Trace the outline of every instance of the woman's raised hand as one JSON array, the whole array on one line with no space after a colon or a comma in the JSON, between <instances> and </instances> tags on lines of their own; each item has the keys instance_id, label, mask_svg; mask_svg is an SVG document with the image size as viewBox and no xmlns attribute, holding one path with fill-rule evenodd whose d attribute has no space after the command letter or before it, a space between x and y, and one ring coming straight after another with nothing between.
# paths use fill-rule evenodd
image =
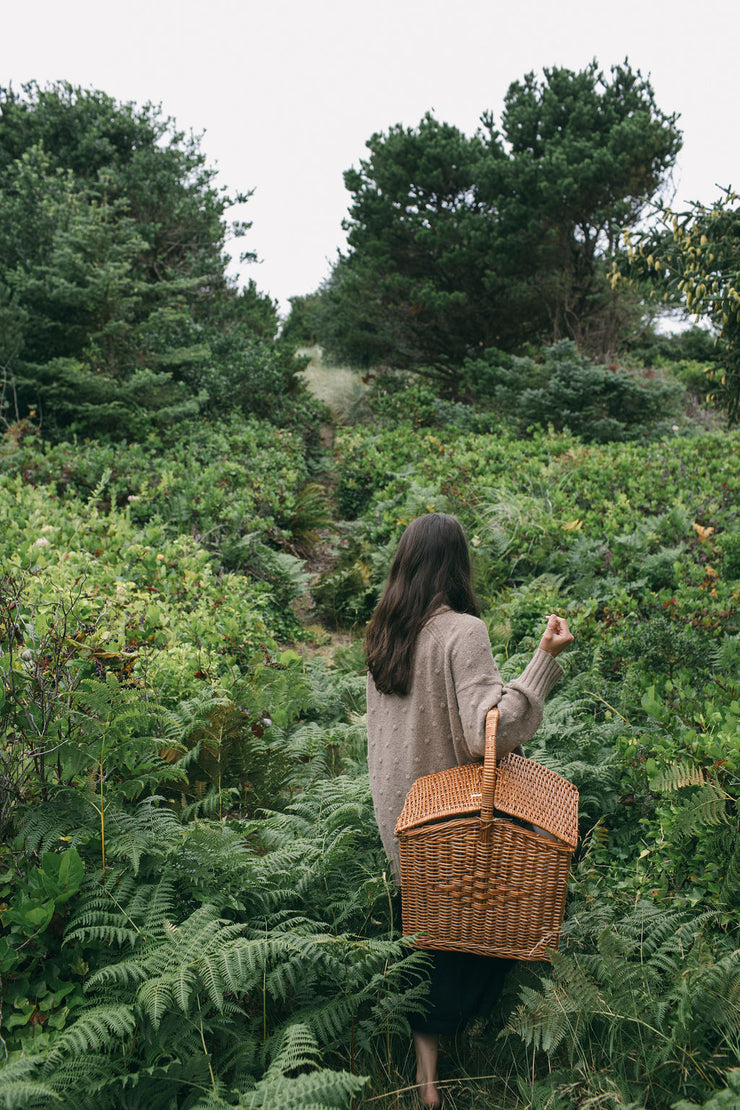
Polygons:
<instances>
[{"instance_id":1,"label":"woman's raised hand","mask_svg":"<svg viewBox=\"0 0 740 1110\"><path fill-rule=\"evenodd\" d=\"M569 628L566 619L555 614L551 614L547 619L547 628L542 637L539 647L553 656L556 656L573 642L574 637Z\"/></svg>"}]
</instances>

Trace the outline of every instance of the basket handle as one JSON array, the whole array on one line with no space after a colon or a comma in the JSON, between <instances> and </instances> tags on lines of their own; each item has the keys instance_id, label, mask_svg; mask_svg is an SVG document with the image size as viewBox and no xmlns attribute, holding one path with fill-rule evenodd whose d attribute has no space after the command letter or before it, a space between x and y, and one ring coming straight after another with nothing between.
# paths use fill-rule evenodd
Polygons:
<instances>
[{"instance_id":1,"label":"basket handle","mask_svg":"<svg viewBox=\"0 0 740 1110\"><path fill-rule=\"evenodd\" d=\"M499 709L494 706L487 714L485 725L485 749L481 793L481 826L485 828L489 827L493 821L495 784L496 776L496 739L499 716Z\"/></svg>"}]
</instances>

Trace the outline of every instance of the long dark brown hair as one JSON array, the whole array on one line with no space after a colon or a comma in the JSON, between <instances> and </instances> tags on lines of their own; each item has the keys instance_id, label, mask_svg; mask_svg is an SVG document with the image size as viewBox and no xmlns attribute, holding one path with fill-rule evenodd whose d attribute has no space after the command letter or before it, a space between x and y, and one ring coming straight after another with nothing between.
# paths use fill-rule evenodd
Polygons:
<instances>
[{"instance_id":1,"label":"long dark brown hair","mask_svg":"<svg viewBox=\"0 0 740 1110\"><path fill-rule=\"evenodd\" d=\"M410 688L414 649L419 633L434 611L444 604L459 612L479 615L479 607L472 588L469 551L462 527L455 517L436 513L418 517L410 523L401 536L382 597L368 625L365 642L367 664L378 691L387 694L407 694Z\"/></svg>"}]
</instances>

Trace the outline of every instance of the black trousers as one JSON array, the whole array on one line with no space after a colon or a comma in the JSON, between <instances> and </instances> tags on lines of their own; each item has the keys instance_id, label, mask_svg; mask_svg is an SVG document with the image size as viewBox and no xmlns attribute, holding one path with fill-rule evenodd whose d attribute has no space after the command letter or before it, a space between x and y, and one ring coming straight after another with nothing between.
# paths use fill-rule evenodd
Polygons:
<instances>
[{"instance_id":1,"label":"black trousers","mask_svg":"<svg viewBox=\"0 0 740 1110\"><path fill-rule=\"evenodd\" d=\"M514 961L464 952L448 951L429 951L431 957L429 1002L425 1012L411 1015L409 1019L413 1032L448 1035L462 1031L469 1020L489 1016L501 995L506 975Z\"/></svg>"}]
</instances>

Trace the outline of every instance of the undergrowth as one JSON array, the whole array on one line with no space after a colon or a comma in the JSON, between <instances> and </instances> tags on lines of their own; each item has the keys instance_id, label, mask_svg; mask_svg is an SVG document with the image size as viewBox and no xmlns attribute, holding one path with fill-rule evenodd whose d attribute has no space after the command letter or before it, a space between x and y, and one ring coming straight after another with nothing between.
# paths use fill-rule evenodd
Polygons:
<instances>
[{"instance_id":1,"label":"undergrowth","mask_svg":"<svg viewBox=\"0 0 740 1110\"><path fill-rule=\"evenodd\" d=\"M445 435L403 424L391 432L348 428L335 445L342 510L333 568L319 584L306 580L300 549L325 527L308 466L284 443L283 470L261 470L232 498L255 458L235 428L224 430L223 448L242 442L244 460L208 454L222 433L204 432L202 501L186 505L201 477L184 473L185 455L135 447L112 462L85 448L59 488L69 450L10 445L14 461L0 483L0 727L0 919L0 1106L204 1110L211 1107L389 1108L408 1106L414 1084L407 1014L424 1001L424 955L401 937L398 898L376 831L365 762L364 679L359 641L327 662L287 639L298 623L290 607L309 585L326 618L360 630L379 593L397 537L411 517L438 508L458 513L468 531L490 640L506 679L518 675L536 646L546 613L566 612L577 638L528 754L574 781L580 790L581 839L574 858L562 944L550 963L515 966L497 1012L443 1047L441 1085L454 1110L727 1110L740 1100L740 970L738 951L740 720L740 542L737 432L658 440L648 444L586 445L566 433Z\"/></svg>"}]
</instances>

